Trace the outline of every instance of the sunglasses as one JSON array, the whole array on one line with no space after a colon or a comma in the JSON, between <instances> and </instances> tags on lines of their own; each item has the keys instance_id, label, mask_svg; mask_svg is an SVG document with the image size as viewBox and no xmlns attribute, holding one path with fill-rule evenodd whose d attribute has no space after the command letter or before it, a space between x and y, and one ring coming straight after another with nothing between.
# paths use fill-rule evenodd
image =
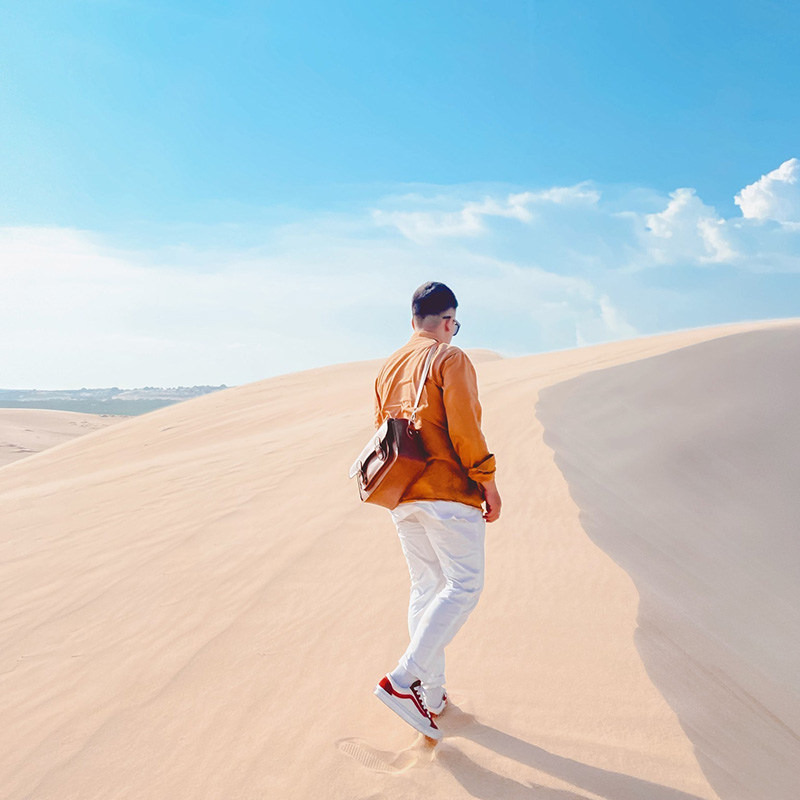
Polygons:
<instances>
[{"instance_id":1,"label":"sunglasses","mask_svg":"<svg viewBox=\"0 0 800 800\"><path fill-rule=\"evenodd\" d=\"M454 321L455 328L453 336L457 335L461 327L459 321L455 320L452 315L445 315L441 318L446 319L453 319Z\"/></svg>"}]
</instances>

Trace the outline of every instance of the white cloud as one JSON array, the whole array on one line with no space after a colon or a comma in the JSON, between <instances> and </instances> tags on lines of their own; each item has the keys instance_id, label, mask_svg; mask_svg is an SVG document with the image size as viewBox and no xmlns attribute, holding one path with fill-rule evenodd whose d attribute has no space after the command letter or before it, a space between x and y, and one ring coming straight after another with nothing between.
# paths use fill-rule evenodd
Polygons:
<instances>
[{"instance_id":1,"label":"white cloud","mask_svg":"<svg viewBox=\"0 0 800 800\"><path fill-rule=\"evenodd\" d=\"M595 342L619 337L620 329L608 316L608 301L586 280L463 250L447 241L422 247L406 240L366 238L349 217L338 230L328 219L326 233L313 220L274 232L272 245L245 250L181 251L179 266L170 260L171 250L152 253L114 249L87 232L47 228L0 228L0 361L3 365L0 388L37 388L245 383L271 375L331 363L385 355L403 339L409 327L411 293L423 280L440 279L457 288L465 328L458 340L464 347L488 347L515 354L569 346L579 342L579 328Z\"/></svg>"},{"instance_id":2,"label":"white cloud","mask_svg":"<svg viewBox=\"0 0 800 800\"><path fill-rule=\"evenodd\" d=\"M680 188L670 194L671 199L664 211L646 215L646 223L649 233L646 238L646 246L656 263L667 264L682 260L699 263L722 263L734 261L738 257L727 236L725 222L717 214L713 207L705 205L692 188Z\"/></svg>"},{"instance_id":3,"label":"white cloud","mask_svg":"<svg viewBox=\"0 0 800 800\"><path fill-rule=\"evenodd\" d=\"M638 331L624 319L619 309L614 306L608 296L604 295L599 298L599 305L601 313L601 318L607 329L612 333L614 338L627 338L635 336Z\"/></svg>"},{"instance_id":4,"label":"white cloud","mask_svg":"<svg viewBox=\"0 0 800 800\"><path fill-rule=\"evenodd\" d=\"M800 223L800 160L795 157L786 161L776 169L764 175L757 181L745 187L735 196L734 201L740 208L744 218L758 220L775 220L782 223Z\"/></svg>"},{"instance_id":5,"label":"white cloud","mask_svg":"<svg viewBox=\"0 0 800 800\"><path fill-rule=\"evenodd\" d=\"M601 200L601 193L588 182L584 182L570 187L553 187L549 189L536 192L527 192L523 194L527 202L538 202L553 203L561 205L571 205L584 204L595 205Z\"/></svg>"},{"instance_id":6,"label":"white cloud","mask_svg":"<svg viewBox=\"0 0 800 800\"><path fill-rule=\"evenodd\" d=\"M723 219L690 188L678 189L668 197L615 190L610 201L589 183L530 192L486 191L474 199L466 187L434 188L424 194L387 197L374 204L379 210L308 215L279 226L223 226L195 231L180 229L180 247L171 242L160 248L121 248L91 232L51 228L0 228L0 387L38 388L243 383L287 371L385 355L409 332L411 294L418 284L433 279L451 284L460 300L459 316L465 325L457 343L465 347L487 347L512 355L611 340L709 322L704 318L682 316L692 289L691 268L703 266L706 287L722 274L729 292L743 273L779 274L784 298L800 280L800 226L749 218Z\"/></svg>"},{"instance_id":7,"label":"white cloud","mask_svg":"<svg viewBox=\"0 0 800 800\"><path fill-rule=\"evenodd\" d=\"M636 330L624 320L624 312L618 308L587 279L570 275L562 275L531 264L521 264L488 257L461 253L453 267L445 265L443 280L459 287L459 318L477 328L477 342L483 341L509 355L514 355L613 340L636 335ZM469 270L463 270L464 260L468 260Z\"/></svg>"},{"instance_id":8,"label":"white cloud","mask_svg":"<svg viewBox=\"0 0 800 800\"><path fill-rule=\"evenodd\" d=\"M0 228L0 362L3 366L0 386L36 388L99 385L133 386L247 382L269 375L347 358L341 347L341 337L326 337L323 330L332 306L344 308L349 299L359 303L359 284L381 287L381 278L372 278L356 264L345 276L319 266L313 252L296 258L278 258L247 251L194 252L194 269L185 263L192 258L184 251L180 268L169 262L169 252L151 253L113 249L86 232L49 228Z\"/></svg>"},{"instance_id":9,"label":"white cloud","mask_svg":"<svg viewBox=\"0 0 800 800\"><path fill-rule=\"evenodd\" d=\"M488 196L479 201L465 201L458 210L416 210L424 199L414 195L394 199L414 204L417 208L413 210L392 210L378 209L373 211L373 219L377 225L395 227L407 238L415 242L424 243L440 237L476 237L488 231L487 218L502 218L515 219L523 223L530 223L535 217L529 207L535 205L554 204L558 205L597 204L601 194L588 183L582 183L571 187L557 187L537 192L510 193L503 200Z\"/></svg>"},{"instance_id":10,"label":"white cloud","mask_svg":"<svg viewBox=\"0 0 800 800\"><path fill-rule=\"evenodd\" d=\"M413 241L422 242L438 237L469 237L479 235L486 230L484 217L504 217L526 222L530 221L532 215L526 207L528 200L524 194L511 194L502 202L488 196L479 202L468 202L458 211L392 211L374 210L373 219L378 225L395 227L405 236Z\"/></svg>"}]
</instances>

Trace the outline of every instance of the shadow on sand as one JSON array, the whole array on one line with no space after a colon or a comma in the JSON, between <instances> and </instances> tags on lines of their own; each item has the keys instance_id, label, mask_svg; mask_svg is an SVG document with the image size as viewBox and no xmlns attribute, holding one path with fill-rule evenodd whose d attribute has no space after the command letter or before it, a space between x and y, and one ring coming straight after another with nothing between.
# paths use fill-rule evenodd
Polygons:
<instances>
[{"instance_id":1,"label":"shadow on sand","mask_svg":"<svg viewBox=\"0 0 800 800\"><path fill-rule=\"evenodd\" d=\"M795 800L799 797L800 737L800 535L800 457L800 327L737 334L628 364L588 373L542 391L536 413L579 510L584 531L634 580L640 599L636 645L651 678L676 713L709 782L722 800Z\"/></svg>"},{"instance_id":2,"label":"shadow on sand","mask_svg":"<svg viewBox=\"0 0 800 800\"><path fill-rule=\"evenodd\" d=\"M542 748L479 722L452 704L442 722L442 727L447 737L437 750L436 758L472 796L492 800L587 800L585 796L568 791L535 785L526 785L500 775L476 763L455 747L448 747L448 737L458 737L470 740L502 756L562 780L578 788L611 800L701 800L697 796L634 777L592 766L554 754Z\"/></svg>"}]
</instances>

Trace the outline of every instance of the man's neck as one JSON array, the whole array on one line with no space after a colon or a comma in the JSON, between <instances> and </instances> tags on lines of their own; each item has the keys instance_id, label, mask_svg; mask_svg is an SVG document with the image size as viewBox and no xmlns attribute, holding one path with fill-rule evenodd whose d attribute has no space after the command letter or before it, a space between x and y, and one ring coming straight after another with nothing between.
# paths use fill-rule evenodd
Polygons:
<instances>
[{"instance_id":1,"label":"man's neck","mask_svg":"<svg viewBox=\"0 0 800 800\"><path fill-rule=\"evenodd\" d=\"M422 329L414 329L413 336L418 337L429 339L433 341L444 342L436 333Z\"/></svg>"}]
</instances>

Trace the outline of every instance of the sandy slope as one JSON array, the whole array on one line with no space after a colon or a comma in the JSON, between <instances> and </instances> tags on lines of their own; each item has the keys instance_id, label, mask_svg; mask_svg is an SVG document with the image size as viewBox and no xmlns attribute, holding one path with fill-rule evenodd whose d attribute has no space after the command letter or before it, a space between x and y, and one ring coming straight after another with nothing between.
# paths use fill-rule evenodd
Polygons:
<instances>
[{"instance_id":1,"label":"sandy slope","mask_svg":"<svg viewBox=\"0 0 800 800\"><path fill-rule=\"evenodd\" d=\"M12 462L45 450L92 431L99 430L121 421L121 417L55 410L8 408L0 408L0 467Z\"/></svg>"},{"instance_id":2,"label":"sandy slope","mask_svg":"<svg viewBox=\"0 0 800 800\"><path fill-rule=\"evenodd\" d=\"M487 437L499 457L506 511L489 533L487 587L478 608L448 652L449 690L455 705L442 720L446 739L433 752L371 695L372 686L404 649L407 573L386 512L358 504L346 470L369 432L375 362L344 365L273 379L205 396L120 423L0 469L0 677L0 796L7 798L221 798L499 798L669 800L718 797L695 756L696 739L685 733L668 693L637 651L638 574L628 575L582 528L578 509L534 413L540 389L592 370L631 362L757 325L698 331L513 360L479 360Z\"/></svg>"},{"instance_id":3,"label":"sandy slope","mask_svg":"<svg viewBox=\"0 0 800 800\"><path fill-rule=\"evenodd\" d=\"M581 514L584 530L632 576L641 597L636 644L649 674L678 715L713 786L723 798L797 800L800 788L800 458L800 327L738 334L635 363L581 376L545 391L537 411Z\"/></svg>"}]
</instances>

